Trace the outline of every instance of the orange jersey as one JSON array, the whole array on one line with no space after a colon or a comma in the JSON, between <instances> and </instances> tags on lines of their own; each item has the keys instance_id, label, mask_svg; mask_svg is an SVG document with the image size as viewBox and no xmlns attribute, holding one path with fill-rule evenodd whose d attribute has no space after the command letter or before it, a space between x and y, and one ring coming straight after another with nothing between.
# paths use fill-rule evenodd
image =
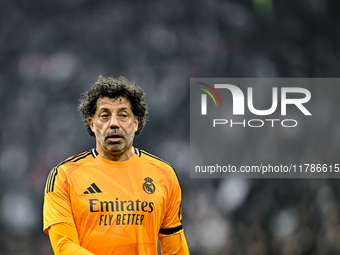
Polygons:
<instances>
[{"instance_id":1,"label":"orange jersey","mask_svg":"<svg viewBox=\"0 0 340 255\"><path fill-rule=\"evenodd\" d=\"M74 223L77 229L80 245L95 254L157 254L158 235L169 235L183 231L182 227L180 206L181 202L181 191L176 173L168 163L144 151L136 150L136 154L125 162L115 162L103 159L93 150L82 153L70 158L56 166L50 173L46 184L44 206L44 232L48 234L48 228L57 223Z\"/></svg>"}]
</instances>

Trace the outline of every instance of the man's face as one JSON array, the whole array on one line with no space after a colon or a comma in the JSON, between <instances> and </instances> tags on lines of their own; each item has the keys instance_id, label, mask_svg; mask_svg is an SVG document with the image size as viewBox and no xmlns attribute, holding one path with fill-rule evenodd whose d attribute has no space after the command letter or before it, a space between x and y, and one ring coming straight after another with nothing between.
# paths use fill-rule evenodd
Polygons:
<instances>
[{"instance_id":1,"label":"man's face","mask_svg":"<svg viewBox=\"0 0 340 255\"><path fill-rule=\"evenodd\" d=\"M97 149L100 155L107 159L116 160L118 161L127 160L133 150L132 145L135 133L137 131L139 122L139 117L135 117L132 111L130 101L124 97L120 97L115 99L107 97L97 99L97 107L94 116L88 119L91 130L95 133Z\"/></svg>"}]
</instances>

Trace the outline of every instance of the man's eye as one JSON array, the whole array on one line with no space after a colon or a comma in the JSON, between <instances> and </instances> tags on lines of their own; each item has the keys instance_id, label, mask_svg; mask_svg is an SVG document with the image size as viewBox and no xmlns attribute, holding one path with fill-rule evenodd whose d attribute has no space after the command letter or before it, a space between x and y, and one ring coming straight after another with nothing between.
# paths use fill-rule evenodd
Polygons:
<instances>
[{"instance_id":1,"label":"man's eye","mask_svg":"<svg viewBox=\"0 0 340 255\"><path fill-rule=\"evenodd\" d=\"M108 118L110 116L107 114L103 114L102 113L101 118Z\"/></svg>"}]
</instances>

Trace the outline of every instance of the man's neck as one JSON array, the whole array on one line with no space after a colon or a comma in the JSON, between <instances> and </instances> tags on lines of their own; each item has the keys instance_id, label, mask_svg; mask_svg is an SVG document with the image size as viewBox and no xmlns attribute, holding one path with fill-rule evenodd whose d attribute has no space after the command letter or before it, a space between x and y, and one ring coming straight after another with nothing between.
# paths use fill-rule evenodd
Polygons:
<instances>
[{"instance_id":1,"label":"man's neck","mask_svg":"<svg viewBox=\"0 0 340 255\"><path fill-rule=\"evenodd\" d=\"M110 151L106 151L100 148L96 148L99 155L100 156L105 159L108 160L117 162L121 162L126 161L132 157L135 153L135 150L133 146L132 146L127 150L123 152L117 153L115 153Z\"/></svg>"}]
</instances>

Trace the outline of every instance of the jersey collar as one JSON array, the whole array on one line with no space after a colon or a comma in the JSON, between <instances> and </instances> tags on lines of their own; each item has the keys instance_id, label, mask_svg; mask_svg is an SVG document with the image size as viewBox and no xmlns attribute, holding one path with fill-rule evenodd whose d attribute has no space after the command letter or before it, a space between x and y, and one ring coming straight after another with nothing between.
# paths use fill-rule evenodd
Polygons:
<instances>
[{"instance_id":1,"label":"jersey collar","mask_svg":"<svg viewBox=\"0 0 340 255\"><path fill-rule=\"evenodd\" d=\"M94 158L95 158L99 155L96 149L97 148L93 148L92 150L91 148L91 152ZM137 154L140 158L141 154L139 149L134 147L135 153L136 154Z\"/></svg>"}]
</instances>

